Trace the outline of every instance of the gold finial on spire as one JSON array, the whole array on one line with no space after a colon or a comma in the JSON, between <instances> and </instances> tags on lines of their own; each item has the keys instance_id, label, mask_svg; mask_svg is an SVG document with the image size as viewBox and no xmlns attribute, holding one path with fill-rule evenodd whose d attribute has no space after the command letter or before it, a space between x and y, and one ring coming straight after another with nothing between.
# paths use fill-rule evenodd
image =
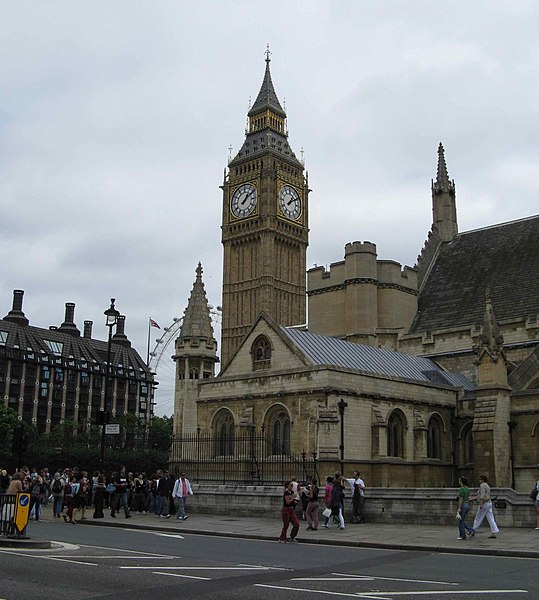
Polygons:
<instances>
[{"instance_id":1,"label":"gold finial on spire","mask_svg":"<svg viewBox=\"0 0 539 600\"><path fill-rule=\"evenodd\" d=\"M269 63L271 60L271 53L269 43L267 45L266 53L265 51L266 57L265 61L269 64Z\"/></svg>"},{"instance_id":2,"label":"gold finial on spire","mask_svg":"<svg viewBox=\"0 0 539 600\"><path fill-rule=\"evenodd\" d=\"M231 144L228 149L229 150L228 163L230 163L232 159L232 153L233 147Z\"/></svg>"},{"instance_id":3,"label":"gold finial on spire","mask_svg":"<svg viewBox=\"0 0 539 600\"><path fill-rule=\"evenodd\" d=\"M301 162L303 166L305 166L304 155L304 151L303 146L300 151L301 158Z\"/></svg>"}]
</instances>

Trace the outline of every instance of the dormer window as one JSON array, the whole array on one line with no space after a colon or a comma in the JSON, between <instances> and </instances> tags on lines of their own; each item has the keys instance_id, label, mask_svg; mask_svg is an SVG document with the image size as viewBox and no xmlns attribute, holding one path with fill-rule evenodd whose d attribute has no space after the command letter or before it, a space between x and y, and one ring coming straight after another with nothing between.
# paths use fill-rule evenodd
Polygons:
<instances>
[{"instance_id":1,"label":"dormer window","mask_svg":"<svg viewBox=\"0 0 539 600\"><path fill-rule=\"evenodd\" d=\"M271 359L272 349L270 341L266 336L262 335L256 339L252 347L253 370L269 369L271 365Z\"/></svg>"}]
</instances>

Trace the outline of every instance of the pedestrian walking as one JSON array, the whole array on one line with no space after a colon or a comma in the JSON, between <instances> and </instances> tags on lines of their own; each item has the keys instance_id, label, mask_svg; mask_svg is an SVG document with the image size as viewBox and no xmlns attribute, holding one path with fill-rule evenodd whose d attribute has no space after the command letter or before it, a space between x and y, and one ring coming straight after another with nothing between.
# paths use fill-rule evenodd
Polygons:
<instances>
[{"instance_id":1,"label":"pedestrian walking","mask_svg":"<svg viewBox=\"0 0 539 600\"><path fill-rule=\"evenodd\" d=\"M534 501L536 510L536 525L535 530L539 530L539 480L537 480L535 488L536 492L538 492L536 496Z\"/></svg>"},{"instance_id":2,"label":"pedestrian walking","mask_svg":"<svg viewBox=\"0 0 539 600\"><path fill-rule=\"evenodd\" d=\"M469 498L470 500L470 490L468 487L468 480L464 477L460 477L459 482L460 487L457 492L458 505L457 512L457 518L459 533L459 537L456 539L462 540L466 540L468 535L472 534L473 528L466 523L466 517L470 509Z\"/></svg>"},{"instance_id":3,"label":"pedestrian walking","mask_svg":"<svg viewBox=\"0 0 539 600\"><path fill-rule=\"evenodd\" d=\"M325 522L323 526L328 529L331 517L331 502L332 498L333 478L332 476L328 476L326 480L326 484L324 488L324 497L323 502L324 500L325 509L324 513L327 513L327 508L330 511L329 516L324 515L325 517Z\"/></svg>"},{"instance_id":4,"label":"pedestrian walking","mask_svg":"<svg viewBox=\"0 0 539 600\"><path fill-rule=\"evenodd\" d=\"M100 518L104 518L104 499L106 483L105 476L102 474L98 474L95 478L95 487L93 496L94 502L94 509L93 518L96 519Z\"/></svg>"},{"instance_id":5,"label":"pedestrian walking","mask_svg":"<svg viewBox=\"0 0 539 600\"><path fill-rule=\"evenodd\" d=\"M343 530L345 529L344 510L344 499L345 479L339 472L335 474L332 489L331 505L332 513L332 519L339 523L339 529ZM328 528L331 524L331 519L328 525Z\"/></svg>"},{"instance_id":6,"label":"pedestrian walking","mask_svg":"<svg viewBox=\"0 0 539 600\"><path fill-rule=\"evenodd\" d=\"M354 471L352 478L347 479L352 493L352 514L351 523L365 523L364 504L364 498L365 484L358 471Z\"/></svg>"},{"instance_id":7,"label":"pedestrian walking","mask_svg":"<svg viewBox=\"0 0 539 600\"><path fill-rule=\"evenodd\" d=\"M474 536L477 530L485 518L486 517L490 527L491 533L490 538L496 538L499 530L493 515L491 496L491 489L488 483L487 475L481 475L479 478L480 484L477 496L473 497L472 499L479 499L479 507L475 517L472 530L469 535Z\"/></svg>"},{"instance_id":8,"label":"pedestrian walking","mask_svg":"<svg viewBox=\"0 0 539 600\"><path fill-rule=\"evenodd\" d=\"M319 490L315 480L313 479L307 488L308 503L306 509L307 530L318 530L319 521L319 517L318 513L319 509L319 502L318 498Z\"/></svg>"},{"instance_id":9,"label":"pedestrian walking","mask_svg":"<svg viewBox=\"0 0 539 600\"><path fill-rule=\"evenodd\" d=\"M170 518L170 501L173 485L170 479L169 472L168 470L164 470L162 475L157 483L157 507L156 512L160 518Z\"/></svg>"},{"instance_id":10,"label":"pedestrian walking","mask_svg":"<svg viewBox=\"0 0 539 600\"><path fill-rule=\"evenodd\" d=\"M177 509L176 516L178 520L186 520L188 517L185 511L185 502L188 495L193 495L193 493L190 482L186 477L186 472L181 472L179 477L175 482L172 494L174 505Z\"/></svg>"},{"instance_id":11,"label":"pedestrian walking","mask_svg":"<svg viewBox=\"0 0 539 600\"><path fill-rule=\"evenodd\" d=\"M283 500L283 505L281 511L283 525L279 539L279 543L291 542L295 542L297 534L299 530L299 521L295 509L296 505L298 501L297 494L294 490L293 483L292 481L287 481L284 487ZM290 534L290 538L287 538L287 534L290 523L292 523L292 529Z\"/></svg>"}]
</instances>

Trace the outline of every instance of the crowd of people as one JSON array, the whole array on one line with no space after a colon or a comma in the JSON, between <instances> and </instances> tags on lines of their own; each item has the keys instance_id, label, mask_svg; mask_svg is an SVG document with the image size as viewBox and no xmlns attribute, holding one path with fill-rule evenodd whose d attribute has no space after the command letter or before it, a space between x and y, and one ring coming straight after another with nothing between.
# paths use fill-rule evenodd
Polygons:
<instances>
[{"instance_id":1,"label":"crowd of people","mask_svg":"<svg viewBox=\"0 0 539 600\"><path fill-rule=\"evenodd\" d=\"M279 543L295 542L300 526L299 520L296 510L297 505L302 507L301 518L307 522L306 531L317 531L319 526L320 492L317 481L309 475L302 486L294 477L285 483L281 513L283 525L279 539ZM365 483L358 471L354 471L351 478L346 478L339 472L327 478L322 502L324 507L322 514L325 518L323 527L329 529L335 523L341 530L346 528L344 516L344 511L346 491L348 489L352 496L352 516L350 522L358 524L366 522L364 510ZM293 525L289 537L287 537L289 525Z\"/></svg>"},{"instance_id":2,"label":"crowd of people","mask_svg":"<svg viewBox=\"0 0 539 600\"><path fill-rule=\"evenodd\" d=\"M187 520L186 498L194 493L185 472L181 472L177 478L171 475L167 469L158 470L149 477L144 473L134 474L122 466L108 475L97 471L91 475L76 468L66 468L51 475L48 469L30 469L25 466L10 477L5 469L0 469L0 494L13 495L24 490L30 494L30 519L39 520L44 507L52 504L53 516L73 525L87 518L86 514L93 510L92 519L104 518L106 510L110 510L110 516L114 518L123 511L125 518L131 518L132 511L139 515L153 514L160 518L169 518L173 516L180 520ZM334 525L341 529L346 529L344 511L346 492L351 493L352 503L351 523L365 523L364 503L366 486L358 471L354 471L351 477L345 478L339 471L332 477L328 477L322 492L316 480L309 476L301 485L295 477L285 483L281 513L283 524L278 542L295 542L300 526L297 507L301 508L301 519L307 521L306 531L317 531L319 526L319 511L323 506L324 527L329 529ZM473 536L485 518L490 526L491 538L496 538L499 531L492 509L491 491L486 475L480 475L478 493L473 497L465 477L460 477L457 495L458 504L456 516L459 532L458 539L463 541ZM472 527L466 521L473 500L479 503ZM534 497L537 516L537 528L539 531L539 500ZM2 523L8 523L8 519L2 518ZM288 530L291 524L292 528L288 538ZM539 492L539 480L535 487Z\"/></svg>"},{"instance_id":3,"label":"crowd of people","mask_svg":"<svg viewBox=\"0 0 539 600\"><path fill-rule=\"evenodd\" d=\"M167 469L158 470L149 477L144 473L133 474L121 466L109 475L96 471L91 475L86 471L75 468L66 468L51 475L48 469L29 469L26 465L10 477L5 469L0 469L0 494L14 495L18 492L27 491L30 495L30 519L39 520L45 507L52 503L52 517L74 524L90 515L95 519L103 518L106 510L110 510L110 516L115 517L123 511L125 518L131 518L131 513L135 512L140 515L153 514L161 518L169 518L173 516L181 520L186 520L186 497L193 494L191 484L183 471L178 478L173 477Z\"/></svg>"}]
</instances>

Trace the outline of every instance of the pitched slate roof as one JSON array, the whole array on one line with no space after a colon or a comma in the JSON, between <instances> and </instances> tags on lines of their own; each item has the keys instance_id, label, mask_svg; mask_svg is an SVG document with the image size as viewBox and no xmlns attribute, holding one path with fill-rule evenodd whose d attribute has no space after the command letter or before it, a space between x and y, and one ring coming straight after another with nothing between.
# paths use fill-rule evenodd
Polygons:
<instances>
[{"instance_id":1,"label":"pitched slate roof","mask_svg":"<svg viewBox=\"0 0 539 600\"><path fill-rule=\"evenodd\" d=\"M468 391L474 390L474 385L462 375L450 373L442 369L433 361L429 359L391 351L371 346L348 342L336 338L314 334L296 329L283 327L282 331L307 357L314 365L335 366L352 369L367 373L436 384L463 388Z\"/></svg>"},{"instance_id":2,"label":"pitched slate roof","mask_svg":"<svg viewBox=\"0 0 539 600\"><path fill-rule=\"evenodd\" d=\"M410 332L416 332L476 324L483 321L485 290L490 287L492 302L495 308L497 320L533 316L539 314L539 215L459 234L455 239L442 245L418 298L418 312Z\"/></svg>"}]
</instances>

